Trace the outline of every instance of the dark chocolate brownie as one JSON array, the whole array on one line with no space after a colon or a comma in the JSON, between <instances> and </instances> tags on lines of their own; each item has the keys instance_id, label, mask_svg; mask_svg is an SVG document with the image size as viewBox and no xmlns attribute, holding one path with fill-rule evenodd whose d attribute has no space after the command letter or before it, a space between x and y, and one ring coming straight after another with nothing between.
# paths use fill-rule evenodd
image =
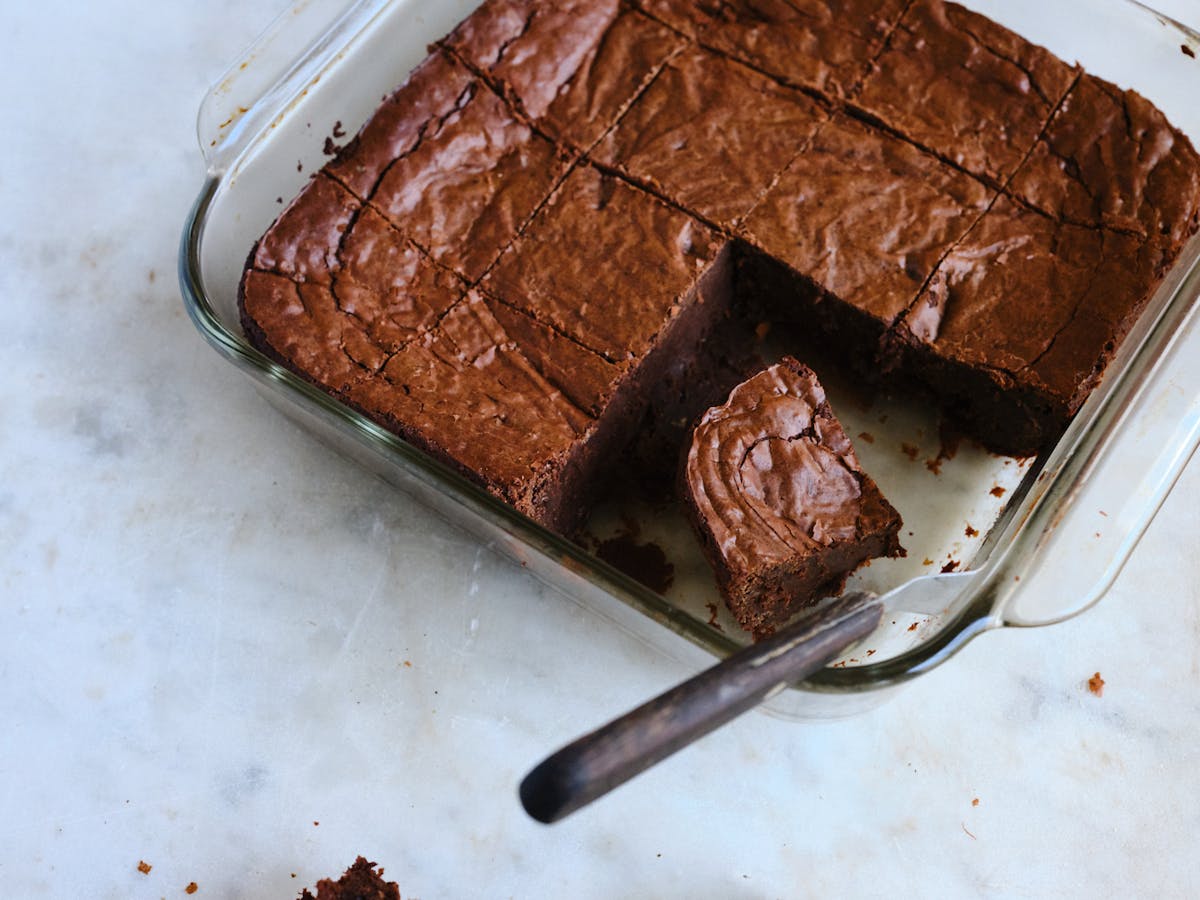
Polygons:
<instances>
[{"instance_id":1,"label":"dark chocolate brownie","mask_svg":"<svg viewBox=\"0 0 1200 900\"><path fill-rule=\"evenodd\" d=\"M796 322L822 316L828 329L855 331L857 347L870 348L909 306L941 258L984 212L993 194L978 181L942 163L909 144L839 113L819 131L809 148L792 162L747 218L744 237L772 261L783 264L815 286L808 294L785 287L773 296L766 294L766 278L760 284L758 299L770 316Z\"/></svg>"},{"instance_id":2,"label":"dark chocolate brownie","mask_svg":"<svg viewBox=\"0 0 1200 900\"><path fill-rule=\"evenodd\" d=\"M1003 186L1029 152L1047 122L1079 72L1048 52L980 15L942 0L917 0L907 10L866 79L853 105L904 137L996 186Z\"/></svg>"},{"instance_id":3,"label":"dark chocolate brownie","mask_svg":"<svg viewBox=\"0 0 1200 900\"><path fill-rule=\"evenodd\" d=\"M577 466L579 489L565 485L564 504L581 513L587 509L585 486L601 466L610 464L631 436L632 425L644 412L655 387L673 360L694 355L698 344L730 310L732 271L727 241L687 215L588 165L573 171L480 285L480 292L534 365L591 421ZM622 225L599 243L596 237L612 220Z\"/></svg>"},{"instance_id":4,"label":"dark chocolate brownie","mask_svg":"<svg viewBox=\"0 0 1200 900\"><path fill-rule=\"evenodd\" d=\"M448 60L425 63L384 105L385 119L381 127L372 120L357 139L325 169L439 262L469 279L480 278L569 168L570 163L553 143L538 135L491 90L459 64ZM444 77L453 88L435 90L432 96L421 95L428 82ZM385 163L383 156L399 147L401 153Z\"/></svg>"},{"instance_id":5,"label":"dark chocolate brownie","mask_svg":"<svg viewBox=\"0 0 1200 900\"><path fill-rule=\"evenodd\" d=\"M1048 435L1058 434L1092 389L1115 349L1166 271L1170 242L1157 236L1149 238L1061 223L1002 197L948 256L895 332L912 352L904 367L917 373L934 388L972 434L996 451L1024 456L1038 451Z\"/></svg>"},{"instance_id":6,"label":"dark chocolate brownie","mask_svg":"<svg viewBox=\"0 0 1200 900\"><path fill-rule=\"evenodd\" d=\"M376 869L376 864L359 855L351 867L336 881L329 879L321 879L316 886L317 892L315 896L306 888L301 894L299 900L401 900L401 895L397 884L383 880L383 868Z\"/></svg>"},{"instance_id":7,"label":"dark chocolate brownie","mask_svg":"<svg viewBox=\"0 0 1200 900\"><path fill-rule=\"evenodd\" d=\"M691 48L672 60L593 151L592 157L602 164L613 166L636 181L718 226L730 227L749 210L778 173L798 154L828 115L822 107L804 95L788 89L744 65L699 48Z\"/></svg>"},{"instance_id":8,"label":"dark chocolate brownie","mask_svg":"<svg viewBox=\"0 0 1200 900\"><path fill-rule=\"evenodd\" d=\"M1177 245L1196 230L1200 213L1200 160L1190 143L1171 126L1160 111L1139 95L1086 73L1080 78L1011 184L1011 192L1031 205L1065 221L1148 236L1160 235Z\"/></svg>"},{"instance_id":9,"label":"dark chocolate brownie","mask_svg":"<svg viewBox=\"0 0 1200 900\"><path fill-rule=\"evenodd\" d=\"M723 4L714 26L706 28L698 38L704 46L744 61L789 85L837 98L852 97L907 5L907 0L731 0Z\"/></svg>"},{"instance_id":10,"label":"dark chocolate brownie","mask_svg":"<svg viewBox=\"0 0 1200 900\"><path fill-rule=\"evenodd\" d=\"M685 46L684 38L638 12L623 7L619 0L574 0L552 3L535 0L488 0L443 41L443 46L491 81L497 89L545 133L576 148L587 149L618 119L633 99L671 56Z\"/></svg>"},{"instance_id":11,"label":"dark chocolate brownie","mask_svg":"<svg viewBox=\"0 0 1200 900\"><path fill-rule=\"evenodd\" d=\"M851 444L834 415L814 372L787 356L734 389L725 404L708 410L696 425L683 467L686 497L694 525L729 606L739 623L757 637L768 634L796 613L822 597L839 593L849 572L871 557L904 555L898 537L901 519L859 464Z\"/></svg>"}]
</instances>

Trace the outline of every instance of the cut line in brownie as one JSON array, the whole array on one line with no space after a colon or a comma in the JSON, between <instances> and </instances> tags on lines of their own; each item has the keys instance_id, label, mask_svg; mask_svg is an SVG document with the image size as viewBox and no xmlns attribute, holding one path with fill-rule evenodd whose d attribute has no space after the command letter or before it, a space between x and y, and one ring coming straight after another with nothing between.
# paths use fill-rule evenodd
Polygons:
<instances>
[{"instance_id":1,"label":"cut line in brownie","mask_svg":"<svg viewBox=\"0 0 1200 900\"><path fill-rule=\"evenodd\" d=\"M695 46L673 58L592 151L592 159L628 175L629 179L717 226L730 230L744 216L792 158L799 154L829 114L807 95L786 88L747 66Z\"/></svg>"},{"instance_id":2,"label":"cut line in brownie","mask_svg":"<svg viewBox=\"0 0 1200 900\"><path fill-rule=\"evenodd\" d=\"M849 440L830 407L815 373L792 358L787 357L735 387L724 404L706 411L694 428L682 471L687 506L705 554L714 569L723 596L739 624L758 638L769 634L801 610L825 596L839 594L849 573L869 558L904 555L898 536L903 521L860 465Z\"/></svg>"},{"instance_id":3,"label":"cut line in brownie","mask_svg":"<svg viewBox=\"0 0 1200 900\"><path fill-rule=\"evenodd\" d=\"M874 61L911 0L799 0L729 0L704 30L697 33L697 40L706 47L739 60L792 87L835 99L854 97Z\"/></svg>"}]
</instances>

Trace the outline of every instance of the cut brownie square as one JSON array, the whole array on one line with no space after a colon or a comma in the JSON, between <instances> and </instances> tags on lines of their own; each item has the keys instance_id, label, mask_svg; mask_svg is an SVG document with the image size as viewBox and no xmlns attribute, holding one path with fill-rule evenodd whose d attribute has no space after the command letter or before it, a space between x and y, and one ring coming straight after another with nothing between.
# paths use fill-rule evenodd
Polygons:
<instances>
[{"instance_id":1,"label":"cut brownie square","mask_svg":"<svg viewBox=\"0 0 1200 900\"><path fill-rule=\"evenodd\" d=\"M401 236L372 209L363 206L337 182L319 173L258 242L240 291L242 326L264 351L299 374L335 393L343 393L353 384L377 372L389 356L428 327L461 298L466 286L431 262L421 250Z\"/></svg>"},{"instance_id":2,"label":"cut brownie square","mask_svg":"<svg viewBox=\"0 0 1200 900\"><path fill-rule=\"evenodd\" d=\"M442 120L458 111L474 93L476 79L466 68L439 54L433 54L425 59L408 77L405 82L385 100L359 132L324 169L362 201L371 196L388 166L414 149L428 133L437 129Z\"/></svg>"},{"instance_id":3,"label":"cut brownie square","mask_svg":"<svg viewBox=\"0 0 1200 900\"><path fill-rule=\"evenodd\" d=\"M503 100L477 79L468 81L450 105L424 121L419 138L384 168L373 193L364 198L408 237L430 253L432 257L472 281L481 277L570 167L549 140L537 135L507 107ZM373 166L367 166L360 179L364 183ZM372 123L363 133L376 134ZM379 136L372 139L381 145L387 142ZM336 177L341 170L336 166L330 172Z\"/></svg>"},{"instance_id":4,"label":"cut brownie square","mask_svg":"<svg viewBox=\"0 0 1200 900\"><path fill-rule=\"evenodd\" d=\"M389 357L375 378L354 383L345 393L349 402L386 427L454 467L520 511L554 530L568 531L578 511L570 507L569 487L591 421L538 372L480 297L473 292L450 309L433 327Z\"/></svg>"},{"instance_id":5,"label":"cut brownie square","mask_svg":"<svg viewBox=\"0 0 1200 900\"><path fill-rule=\"evenodd\" d=\"M698 39L707 47L739 59L788 84L836 98L852 97L906 6L905 0L733 0L722 5L718 26L705 29Z\"/></svg>"},{"instance_id":6,"label":"cut brownie square","mask_svg":"<svg viewBox=\"0 0 1200 900\"><path fill-rule=\"evenodd\" d=\"M908 368L932 386L969 431L992 450L1012 455L1032 455L1059 435L1098 380L1112 354L1166 271L1166 241L1061 223L1002 197L948 256L897 330L897 336L909 346Z\"/></svg>"},{"instance_id":7,"label":"cut brownie square","mask_svg":"<svg viewBox=\"0 0 1200 900\"><path fill-rule=\"evenodd\" d=\"M854 102L861 110L912 141L998 187L1004 184L1029 152L1079 71L1048 52L980 15L942 0L917 0L904 15Z\"/></svg>"},{"instance_id":8,"label":"cut brownie square","mask_svg":"<svg viewBox=\"0 0 1200 900\"><path fill-rule=\"evenodd\" d=\"M683 467L685 496L694 525L731 611L741 626L758 638L769 634L795 614L825 596L841 593L847 574L869 558L904 555L897 536L903 521L862 468L813 371L787 356L734 389L725 404L708 410L696 425Z\"/></svg>"},{"instance_id":9,"label":"cut brownie square","mask_svg":"<svg viewBox=\"0 0 1200 900\"><path fill-rule=\"evenodd\" d=\"M589 166L575 169L480 285L481 294L536 368L582 412L594 419L587 436L588 448L578 465L592 477L601 465L614 463L649 405L657 401L657 387L674 361L692 357L703 340L727 316L732 300L731 250L726 241L683 213ZM613 220L622 227L606 230L607 240L597 243L596 234ZM581 509L585 495L576 493Z\"/></svg>"},{"instance_id":10,"label":"cut brownie square","mask_svg":"<svg viewBox=\"0 0 1200 900\"><path fill-rule=\"evenodd\" d=\"M749 211L774 178L803 147L828 114L812 99L782 86L746 66L699 48L691 48L669 62L611 132L596 146L592 157L600 164L615 167L639 183L709 221L728 227Z\"/></svg>"},{"instance_id":11,"label":"cut brownie square","mask_svg":"<svg viewBox=\"0 0 1200 900\"><path fill-rule=\"evenodd\" d=\"M682 47L686 40L653 19L625 7L617 0L541 3L534 0L488 0L445 39L443 46L493 82L505 96L551 138L587 150L616 120L667 59Z\"/></svg>"},{"instance_id":12,"label":"cut brownie square","mask_svg":"<svg viewBox=\"0 0 1200 900\"><path fill-rule=\"evenodd\" d=\"M769 258L752 255L747 261L747 276L769 315L789 321L821 321L829 332L850 331L852 346L870 356L875 343L913 301L941 258L983 213L993 195L982 184L899 139L839 113L818 134L809 148L792 162L745 221L744 237ZM789 273L777 272L779 262L786 266Z\"/></svg>"},{"instance_id":13,"label":"cut brownie square","mask_svg":"<svg viewBox=\"0 0 1200 900\"><path fill-rule=\"evenodd\" d=\"M587 349L621 367L643 359L667 324L680 313L692 288L726 242L691 217L591 166L581 166L572 172L480 286L484 292L540 320Z\"/></svg>"},{"instance_id":14,"label":"cut brownie square","mask_svg":"<svg viewBox=\"0 0 1200 900\"><path fill-rule=\"evenodd\" d=\"M1200 159L1187 137L1171 126L1162 113L1140 95L1084 73L1069 94L1025 164L1018 171L1009 188L1014 195L1055 217L1079 224L1117 229L1146 236L1160 235L1177 245L1197 230L1200 212Z\"/></svg>"}]
</instances>

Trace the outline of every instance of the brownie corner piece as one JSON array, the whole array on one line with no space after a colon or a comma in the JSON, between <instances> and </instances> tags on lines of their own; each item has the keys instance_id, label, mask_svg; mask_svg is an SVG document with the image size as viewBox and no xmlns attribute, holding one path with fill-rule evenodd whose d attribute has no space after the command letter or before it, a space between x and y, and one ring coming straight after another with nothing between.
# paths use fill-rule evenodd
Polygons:
<instances>
[{"instance_id":1,"label":"brownie corner piece","mask_svg":"<svg viewBox=\"0 0 1200 900\"><path fill-rule=\"evenodd\" d=\"M443 48L486 78L515 108L551 138L580 151L589 148L615 121L666 60L683 46L685 39L661 23L617 0L573 0L549 4L535 0L487 0L440 43Z\"/></svg>"},{"instance_id":2,"label":"brownie corner piece","mask_svg":"<svg viewBox=\"0 0 1200 900\"><path fill-rule=\"evenodd\" d=\"M1026 203L1064 221L1148 236L1159 235L1178 247L1200 227L1200 157L1186 135L1173 127L1160 110L1139 94L1086 73L1079 78L1011 183L1010 191Z\"/></svg>"},{"instance_id":3,"label":"brownie corner piece","mask_svg":"<svg viewBox=\"0 0 1200 900\"><path fill-rule=\"evenodd\" d=\"M734 388L725 404L706 411L697 424L682 467L684 495L694 525L727 603L740 625L758 638L771 633L795 614L822 597L840 592L849 573L870 558L904 555L899 539L902 519L863 470L813 371L787 356Z\"/></svg>"}]
</instances>

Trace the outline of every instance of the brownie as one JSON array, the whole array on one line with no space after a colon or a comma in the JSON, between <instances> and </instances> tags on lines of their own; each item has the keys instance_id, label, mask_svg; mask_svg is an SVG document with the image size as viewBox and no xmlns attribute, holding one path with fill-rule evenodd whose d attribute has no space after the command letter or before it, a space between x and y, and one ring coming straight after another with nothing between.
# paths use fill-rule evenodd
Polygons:
<instances>
[{"instance_id":1,"label":"brownie","mask_svg":"<svg viewBox=\"0 0 1200 900\"><path fill-rule=\"evenodd\" d=\"M634 467L654 477L676 461L692 418L724 397L746 369L746 337L760 320L787 321L815 336L841 364L878 377L922 381L968 432L999 452L1029 454L1048 445L1078 409L1200 217L1200 162L1190 143L1141 97L1087 75L981 16L940 0L569 0L488 0L439 45L267 231L251 253L238 293L244 331L261 351L550 529L570 534L587 513L611 466ZM803 570L836 586L835 561L852 559L844 541Z\"/></svg>"},{"instance_id":2,"label":"brownie","mask_svg":"<svg viewBox=\"0 0 1200 900\"><path fill-rule=\"evenodd\" d=\"M482 275L564 175L571 162L555 144L535 133L504 101L464 67L451 60L434 57L418 68L352 142L324 171L373 208L441 264L472 280Z\"/></svg>"},{"instance_id":3,"label":"brownie","mask_svg":"<svg viewBox=\"0 0 1200 900\"><path fill-rule=\"evenodd\" d=\"M715 27L708 27L697 37L703 45L747 63L784 83L835 98L853 97L872 63L907 6L906 0L733 0L720 9Z\"/></svg>"},{"instance_id":4,"label":"brownie","mask_svg":"<svg viewBox=\"0 0 1200 900\"><path fill-rule=\"evenodd\" d=\"M1122 89L1086 73L1079 79L1010 186L1012 193L1032 206L1065 221L1144 235L1160 235L1177 245L1197 230L1200 205L1200 160L1188 139L1171 126L1161 112L1135 92Z\"/></svg>"},{"instance_id":5,"label":"brownie","mask_svg":"<svg viewBox=\"0 0 1200 900\"><path fill-rule=\"evenodd\" d=\"M728 605L741 626L759 638L766 635L821 597L840 593L849 572L870 558L904 555L898 537L902 519L863 470L813 371L787 356L735 388L725 404L708 410L696 424L683 466L685 496L692 520Z\"/></svg>"},{"instance_id":6,"label":"brownie","mask_svg":"<svg viewBox=\"0 0 1200 900\"><path fill-rule=\"evenodd\" d=\"M377 374L389 357L435 322L463 296L466 285L434 264L419 247L401 237L381 216L361 204L337 182L319 173L257 244L241 286L242 325L259 348L315 384L343 397L355 385Z\"/></svg>"},{"instance_id":7,"label":"brownie","mask_svg":"<svg viewBox=\"0 0 1200 900\"><path fill-rule=\"evenodd\" d=\"M401 895L397 884L383 880L383 868L376 869L376 864L359 855L351 867L336 881L329 879L321 879L316 886L317 893L315 897L307 888L302 891L299 900L401 900Z\"/></svg>"},{"instance_id":8,"label":"brownie","mask_svg":"<svg viewBox=\"0 0 1200 900\"><path fill-rule=\"evenodd\" d=\"M681 36L638 12L623 7L619 0L574 0L549 4L535 0L488 0L441 43L445 48L484 76L530 120L553 139L587 150L616 120L659 69L685 42Z\"/></svg>"},{"instance_id":9,"label":"brownie","mask_svg":"<svg viewBox=\"0 0 1200 900\"><path fill-rule=\"evenodd\" d=\"M827 116L824 110L810 98L783 87L751 68L699 48L691 48L668 63L615 127L599 143L591 156L599 163L615 167L632 180L719 226L730 227L751 208L775 177L804 146Z\"/></svg>"},{"instance_id":10,"label":"brownie","mask_svg":"<svg viewBox=\"0 0 1200 900\"><path fill-rule=\"evenodd\" d=\"M930 384L965 427L994 451L1015 455L1032 455L1066 426L1100 376L1114 351L1166 271L1169 243L1158 236L1147 238L1059 222L1002 197L948 256L896 330L909 355L904 366Z\"/></svg>"},{"instance_id":11,"label":"brownie","mask_svg":"<svg viewBox=\"0 0 1200 900\"><path fill-rule=\"evenodd\" d=\"M766 316L789 321L820 321L827 331L853 335L848 344L868 350L911 304L942 257L985 211L992 194L980 183L901 140L840 113L818 132L810 147L791 163L747 218L743 235L763 256L750 259L758 278L751 287ZM781 263L812 287L796 289L788 279L762 272Z\"/></svg>"},{"instance_id":12,"label":"brownie","mask_svg":"<svg viewBox=\"0 0 1200 900\"><path fill-rule=\"evenodd\" d=\"M480 292L535 366L590 420L574 483L587 484L604 464L611 464L632 435L634 423L644 414L663 375L674 360L691 357L712 328L728 315L731 303L732 269L728 242L682 212L588 165L574 170L480 285ZM566 486L564 504L585 511L587 491ZM606 228L613 221L622 223L619 231Z\"/></svg>"},{"instance_id":13,"label":"brownie","mask_svg":"<svg viewBox=\"0 0 1200 900\"><path fill-rule=\"evenodd\" d=\"M440 121L456 112L476 91L476 78L468 69L439 54L433 54L425 59L408 77L403 85L387 97L361 130L325 168L324 172L339 181L360 200L368 198L373 194L381 176L393 162L408 155Z\"/></svg>"},{"instance_id":14,"label":"brownie","mask_svg":"<svg viewBox=\"0 0 1200 900\"><path fill-rule=\"evenodd\" d=\"M1002 186L1018 168L1076 77L1079 70L1001 26L958 5L937 0L917 0L906 11L853 102L856 108L909 140L996 186Z\"/></svg>"}]
</instances>

